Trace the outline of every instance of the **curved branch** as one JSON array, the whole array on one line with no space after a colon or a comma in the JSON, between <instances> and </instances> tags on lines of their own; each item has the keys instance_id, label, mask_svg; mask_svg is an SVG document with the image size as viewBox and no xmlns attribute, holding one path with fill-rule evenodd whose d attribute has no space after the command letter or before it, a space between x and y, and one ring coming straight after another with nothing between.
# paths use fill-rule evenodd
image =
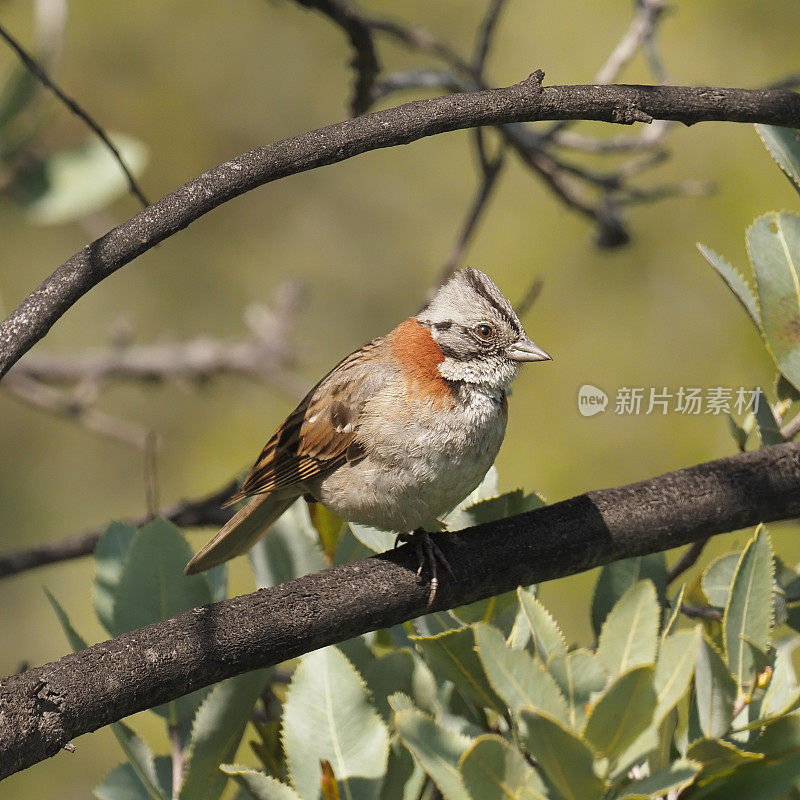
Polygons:
<instances>
[{"instance_id":1,"label":"curved branch","mask_svg":"<svg viewBox=\"0 0 800 800\"><path fill-rule=\"evenodd\" d=\"M474 127L525 121L571 119L595 120L623 124L669 118L689 125L703 121L755 122L800 128L800 96L790 91L652 86L541 86L541 71L512 87L421 100L352 119L254 150L224 163L195 178L76 253L31 293L0 326L0 377L43 336L72 305L98 283L129 262L221 204L252 189L287 176L341 161L372 150L403 144L440 133Z\"/></svg>"},{"instance_id":2,"label":"curved branch","mask_svg":"<svg viewBox=\"0 0 800 800\"><path fill-rule=\"evenodd\" d=\"M408 546L369 559L328 569L281 585L199 608L0 681L0 779L57 753L72 738L233 675L280 662L375 629L391 626L425 613L429 589L415 582L416 556ZM677 547L714 534L800 515L800 444L784 444L717 460L619 488L594 491L548 507L453 534L436 535L458 581L445 581L438 590L435 609L451 608L529 584L568 575L616 560Z\"/></svg>"}]
</instances>

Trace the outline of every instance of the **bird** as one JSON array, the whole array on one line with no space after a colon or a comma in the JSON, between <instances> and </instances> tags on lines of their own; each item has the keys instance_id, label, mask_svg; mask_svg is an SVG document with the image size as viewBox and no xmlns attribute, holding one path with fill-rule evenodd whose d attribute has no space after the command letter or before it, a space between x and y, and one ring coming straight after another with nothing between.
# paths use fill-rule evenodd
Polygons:
<instances>
[{"instance_id":1,"label":"bird","mask_svg":"<svg viewBox=\"0 0 800 800\"><path fill-rule=\"evenodd\" d=\"M456 271L418 313L344 358L310 390L267 442L239 489L225 505L249 500L188 563L185 574L199 573L246 552L300 496L322 504L342 519L399 534L397 541L412 542L417 552L419 582L430 573L429 607L434 601L439 583L437 561L452 575L452 571L428 530L441 530L440 520L479 485L495 459L505 435L508 412L506 392L521 363L551 360L551 356L529 338L512 306L488 275L472 267Z\"/></svg>"}]
</instances>

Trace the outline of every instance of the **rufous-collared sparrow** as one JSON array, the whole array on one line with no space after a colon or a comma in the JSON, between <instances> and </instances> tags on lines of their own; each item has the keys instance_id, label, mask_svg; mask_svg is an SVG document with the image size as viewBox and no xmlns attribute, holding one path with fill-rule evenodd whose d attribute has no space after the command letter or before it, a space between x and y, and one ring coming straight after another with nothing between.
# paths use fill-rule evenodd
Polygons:
<instances>
[{"instance_id":1,"label":"rufous-collared sparrow","mask_svg":"<svg viewBox=\"0 0 800 800\"><path fill-rule=\"evenodd\" d=\"M253 497L188 563L186 574L200 572L245 552L299 496L309 496L346 520L405 535L416 543L421 573L425 561L431 573L431 603L438 583L436 559L448 566L425 531L477 487L495 459L505 434L507 418L506 389L517 373L519 362L550 360L550 356L529 339L511 305L488 276L474 268L457 271L420 312L346 357L308 393L268 442L231 502Z\"/></svg>"}]
</instances>

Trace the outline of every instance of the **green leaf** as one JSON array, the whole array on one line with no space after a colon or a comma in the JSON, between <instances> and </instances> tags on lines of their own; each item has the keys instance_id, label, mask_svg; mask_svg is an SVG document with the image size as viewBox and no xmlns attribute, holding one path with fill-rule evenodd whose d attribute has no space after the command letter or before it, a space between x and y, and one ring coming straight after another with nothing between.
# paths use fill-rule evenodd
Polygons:
<instances>
[{"instance_id":1,"label":"green leaf","mask_svg":"<svg viewBox=\"0 0 800 800\"><path fill-rule=\"evenodd\" d=\"M377 797L387 765L388 745L388 730L375 710L369 703L366 686L358 673L342 653L336 647L326 647L303 656L294 674L284 705L282 737L291 781L298 794L306 800L313 800L318 796L321 777L320 760L329 761L343 797L355 800Z\"/></svg>"},{"instance_id":2,"label":"green leaf","mask_svg":"<svg viewBox=\"0 0 800 800\"><path fill-rule=\"evenodd\" d=\"M124 565L132 543L137 534L137 529L124 523L112 522L98 540L94 553L96 571L95 584L95 610L100 621L109 633L113 635L113 612L115 599Z\"/></svg>"},{"instance_id":3,"label":"green leaf","mask_svg":"<svg viewBox=\"0 0 800 800\"><path fill-rule=\"evenodd\" d=\"M726 734L731 725L733 710L737 694L736 684L722 658L711 643L704 636L699 647L695 672L695 696L699 725L704 735L709 738L720 738Z\"/></svg>"},{"instance_id":4,"label":"green leaf","mask_svg":"<svg viewBox=\"0 0 800 800\"><path fill-rule=\"evenodd\" d=\"M650 665L635 667L617 677L604 691L591 708L583 729L583 737L598 755L613 762L652 724L657 699L653 683L655 669Z\"/></svg>"},{"instance_id":5,"label":"green leaf","mask_svg":"<svg viewBox=\"0 0 800 800\"><path fill-rule=\"evenodd\" d=\"M524 724L525 733L523 739L523 743L551 784L567 800L585 800L602 797L608 785L596 776L594 770L594 754L583 740L552 717L524 709L520 713L520 717Z\"/></svg>"},{"instance_id":6,"label":"green leaf","mask_svg":"<svg viewBox=\"0 0 800 800\"><path fill-rule=\"evenodd\" d=\"M307 504L301 497L281 515L249 552L249 557L259 589L274 586L306 574L326 568L328 565L319 544L319 535L311 523Z\"/></svg>"},{"instance_id":7,"label":"green leaf","mask_svg":"<svg viewBox=\"0 0 800 800\"><path fill-rule=\"evenodd\" d=\"M361 672L372 698L376 709L386 722L390 722L392 711L388 702L389 696L396 692L401 692L411 696L414 692L415 655L409 649L403 648L385 654L372 660Z\"/></svg>"},{"instance_id":8,"label":"green leaf","mask_svg":"<svg viewBox=\"0 0 800 800\"><path fill-rule=\"evenodd\" d=\"M782 170L790 180L796 189L800 193L800 131L793 128L756 124L756 130L762 141Z\"/></svg>"},{"instance_id":9,"label":"green leaf","mask_svg":"<svg viewBox=\"0 0 800 800\"><path fill-rule=\"evenodd\" d=\"M505 642L502 634L490 625L481 622L475 626L475 639L478 655L491 685L510 710L515 711L524 706L545 712L567 724L569 715L566 702L553 678L542 665L524 651L511 648Z\"/></svg>"},{"instance_id":10,"label":"green leaf","mask_svg":"<svg viewBox=\"0 0 800 800\"><path fill-rule=\"evenodd\" d=\"M567 646L563 634L552 616L532 593L521 586L517 591L520 607L529 624L534 641L537 654L546 666L552 656L567 657Z\"/></svg>"},{"instance_id":11,"label":"green leaf","mask_svg":"<svg viewBox=\"0 0 800 800\"><path fill-rule=\"evenodd\" d=\"M163 792L159 780L154 757L147 744L122 722L116 722L110 726L129 761L132 769L140 785L152 800L164 800L171 792ZM75 651L84 650L88 646L86 642L73 627L66 612L51 593L45 588L46 596L54 610L71 648ZM127 779L123 776L117 779L123 782Z\"/></svg>"},{"instance_id":12,"label":"green leaf","mask_svg":"<svg viewBox=\"0 0 800 800\"><path fill-rule=\"evenodd\" d=\"M675 629L681 610L681 606L684 600L686 586L684 583L670 605L671 610L664 625L661 635L662 641L672 634Z\"/></svg>"},{"instance_id":13,"label":"green leaf","mask_svg":"<svg viewBox=\"0 0 800 800\"><path fill-rule=\"evenodd\" d=\"M697 626L692 630L678 631L662 641L655 670L654 685L657 697L657 706L654 718L658 724L673 709L688 690L694 672L698 651L702 637L702 628Z\"/></svg>"},{"instance_id":14,"label":"green leaf","mask_svg":"<svg viewBox=\"0 0 800 800\"><path fill-rule=\"evenodd\" d=\"M41 85L37 77L24 64L17 64L0 89L0 132L5 140L8 135L4 129L23 111L29 107Z\"/></svg>"},{"instance_id":15,"label":"green leaf","mask_svg":"<svg viewBox=\"0 0 800 800\"><path fill-rule=\"evenodd\" d=\"M455 618L467 625L479 622L490 623L499 628L507 635L511 632L517 613L518 608L516 592L512 591L474 602L470 604L454 608L451 612Z\"/></svg>"},{"instance_id":16,"label":"green leaf","mask_svg":"<svg viewBox=\"0 0 800 800\"><path fill-rule=\"evenodd\" d=\"M350 522L348 525L354 537L372 552L380 553L392 549L396 540L397 534Z\"/></svg>"},{"instance_id":17,"label":"green leaf","mask_svg":"<svg viewBox=\"0 0 800 800\"><path fill-rule=\"evenodd\" d=\"M86 649L88 645L84 639L77 632L72 625L66 612L53 595L45 588L44 592L55 612L58 620L64 632L68 642L73 651L78 651Z\"/></svg>"},{"instance_id":18,"label":"green leaf","mask_svg":"<svg viewBox=\"0 0 800 800\"><path fill-rule=\"evenodd\" d=\"M73 221L100 210L129 191L128 181L119 164L109 151L108 147L97 138L93 137L81 145L60 150L49 156L44 164L46 189L27 204L27 215L32 222L45 225L59 224ZM108 132L109 138L118 150L128 169L135 175L141 174L147 162L147 149L141 141L125 134Z\"/></svg>"},{"instance_id":19,"label":"green leaf","mask_svg":"<svg viewBox=\"0 0 800 800\"><path fill-rule=\"evenodd\" d=\"M726 775L742 765L757 760L763 759L763 754L744 751L730 743L719 739L702 738L697 740L690 745L687 751L687 757L702 764L702 779Z\"/></svg>"},{"instance_id":20,"label":"green leaf","mask_svg":"<svg viewBox=\"0 0 800 800\"><path fill-rule=\"evenodd\" d=\"M749 284L737 269L731 265L719 254L698 242L697 247L701 253L722 278L733 292L760 332L761 329L760 316L757 301Z\"/></svg>"},{"instance_id":21,"label":"green leaf","mask_svg":"<svg viewBox=\"0 0 800 800\"><path fill-rule=\"evenodd\" d=\"M543 507L547 504L538 494L532 493L526 495L521 488L501 495L482 500L446 517L447 528L451 531L461 530L470 527L483 524Z\"/></svg>"},{"instance_id":22,"label":"green leaf","mask_svg":"<svg viewBox=\"0 0 800 800\"><path fill-rule=\"evenodd\" d=\"M742 553L737 567L723 619L723 636L727 663L739 686L754 679L755 661L747 642L764 651L769 644L773 617L772 595L773 587L773 564L772 551L768 535L760 525Z\"/></svg>"},{"instance_id":23,"label":"green leaf","mask_svg":"<svg viewBox=\"0 0 800 800\"><path fill-rule=\"evenodd\" d=\"M130 763L126 763L117 767L107 774L103 780L93 791L93 796L99 800L152 800L153 796L147 789ZM162 782L163 792L159 797L167 798L171 795L167 787L169 783L163 784L164 780L171 779L171 759L163 758L159 760L161 768L156 767L157 772L164 773L163 767L167 767L167 774L159 776Z\"/></svg>"},{"instance_id":24,"label":"green leaf","mask_svg":"<svg viewBox=\"0 0 800 800\"><path fill-rule=\"evenodd\" d=\"M389 750L389 756L386 775L382 786L379 800L416 800L421 796L423 787L427 777L408 749L404 746L398 737L394 737Z\"/></svg>"},{"instance_id":25,"label":"green leaf","mask_svg":"<svg viewBox=\"0 0 800 800\"><path fill-rule=\"evenodd\" d=\"M549 670L566 700L569 708L569 722L571 727L576 728L580 726L586 715L586 708L593 694L602 691L609 678L596 656L587 650L578 649L568 653L567 657L557 656L550 659Z\"/></svg>"},{"instance_id":26,"label":"green leaf","mask_svg":"<svg viewBox=\"0 0 800 800\"><path fill-rule=\"evenodd\" d=\"M221 764L220 768L222 772L234 779L236 783L246 791L247 795L255 800L301 800L300 796L289 786L266 774L240 765L232 764Z\"/></svg>"},{"instance_id":27,"label":"green leaf","mask_svg":"<svg viewBox=\"0 0 800 800\"><path fill-rule=\"evenodd\" d=\"M785 440L781 432L781 426L773 411L767 398L759 389L759 393L758 402L755 407L754 414L757 430L763 446L773 446L777 444L783 444Z\"/></svg>"},{"instance_id":28,"label":"green leaf","mask_svg":"<svg viewBox=\"0 0 800 800\"><path fill-rule=\"evenodd\" d=\"M740 552L732 552L719 557L710 563L703 573L701 579L701 587L711 605L724 609L727 604L736 570L741 554Z\"/></svg>"},{"instance_id":29,"label":"green leaf","mask_svg":"<svg viewBox=\"0 0 800 800\"><path fill-rule=\"evenodd\" d=\"M659 598L664 598L666 589L666 564L664 552L613 562L603 567L600 572L592 600L592 623L595 635L599 637L603 624L611 610L626 592L639 581L651 580Z\"/></svg>"},{"instance_id":30,"label":"green leaf","mask_svg":"<svg viewBox=\"0 0 800 800\"><path fill-rule=\"evenodd\" d=\"M524 787L534 794L528 797L547 798L546 788L520 752L498 736L486 735L477 738L463 756L459 765L464 784L469 788L470 795L481 800L520 800Z\"/></svg>"},{"instance_id":31,"label":"green leaf","mask_svg":"<svg viewBox=\"0 0 800 800\"><path fill-rule=\"evenodd\" d=\"M756 219L747 231L747 244L756 280L763 332L769 349L780 371L796 388L800 388L800 217L786 212L767 214Z\"/></svg>"},{"instance_id":32,"label":"green leaf","mask_svg":"<svg viewBox=\"0 0 800 800\"><path fill-rule=\"evenodd\" d=\"M785 648L779 647L776 653L774 668L761 705L761 712L762 718L777 717L783 716L797 708L800 701L800 689L791 659Z\"/></svg>"},{"instance_id":33,"label":"green leaf","mask_svg":"<svg viewBox=\"0 0 800 800\"><path fill-rule=\"evenodd\" d=\"M506 705L491 687L475 650L474 632L472 627L449 631L430 637L411 637L436 676L450 680L460 692L474 702L478 708L490 707L502 714L506 709Z\"/></svg>"},{"instance_id":34,"label":"green leaf","mask_svg":"<svg viewBox=\"0 0 800 800\"><path fill-rule=\"evenodd\" d=\"M450 512L445 516L444 521L448 530L458 530L468 527L472 524L470 515L464 513L469 508L482 501L499 496L499 478L497 468L493 465L487 472L480 484Z\"/></svg>"},{"instance_id":35,"label":"green leaf","mask_svg":"<svg viewBox=\"0 0 800 800\"><path fill-rule=\"evenodd\" d=\"M471 740L439 725L428 715L416 709L406 707L395 712L394 725L403 743L409 750L425 772L434 782L446 800L471 800L463 781L458 765L461 758L471 744Z\"/></svg>"},{"instance_id":36,"label":"green leaf","mask_svg":"<svg viewBox=\"0 0 800 800\"><path fill-rule=\"evenodd\" d=\"M121 722L115 722L111 727L137 778L149 797L153 800L165 800L171 796L171 791L161 782L164 777L160 772L157 766L157 762L147 744L125 724Z\"/></svg>"},{"instance_id":37,"label":"green leaf","mask_svg":"<svg viewBox=\"0 0 800 800\"><path fill-rule=\"evenodd\" d=\"M179 796L180 800L218 800L228 781L219 770L220 762L228 762L234 757L256 702L263 690L271 673L267 670L259 670L240 675L217 684L201 704L194 719Z\"/></svg>"},{"instance_id":38,"label":"green leaf","mask_svg":"<svg viewBox=\"0 0 800 800\"><path fill-rule=\"evenodd\" d=\"M654 773L648 777L631 783L625 787L625 791L640 795L645 797L660 796L679 790L690 784L700 769L700 765L693 761L685 759L678 759L667 767Z\"/></svg>"},{"instance_id":39,"label":"green leaf","mask_svg":"<svg viewBox=\"0 0 800 800\"><path fill-rule=\"evenodd\" d=\"M185 611L211 602L211 589L205 575L184 576L183 569L192 556L191 548L177 527L164 519L157 519L142 528L131 543L115 587L110 633L115 636L177 615ZM156 713L167 718L171 726L179 726L181 722L192 718L198 706L209 690L205 688L153 709Z\"/></svg>"},{"instance_id":40,"label":"green leaf","mask_svg":"<svg viewBox=\"0 0 800 800\"><path fill-rule=\"evenodd\" d=\"M654 663L657 649L660 613L653 584L647 579L633 585L625 592L606 618L601 631L597 651L597 657L610 674L620 674L637 665Z\"/></svg>"}]
</instances>

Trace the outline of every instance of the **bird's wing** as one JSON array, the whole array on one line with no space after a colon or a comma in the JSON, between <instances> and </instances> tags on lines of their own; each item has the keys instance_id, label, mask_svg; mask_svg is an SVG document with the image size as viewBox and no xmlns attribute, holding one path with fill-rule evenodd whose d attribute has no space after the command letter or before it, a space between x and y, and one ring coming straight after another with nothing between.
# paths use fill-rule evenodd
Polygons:
<instances>
[{"instance_id":1,"label":"bird's wing","mask_svg":"<svg viewBox=\"0 0 800 800\"><path fill-rule=\"evenodd\" d=\"M269 492L308 480L332 470L344 463L362 458L363 452L356 438L359 416L368 399L384 386L392 368L384 359L375 360L376 352L385 346L385 338L374 340L345 358L314 387L268 441L243 483L242 488L229 502L234 502L251 495Z\"/></svg>"}]
</instances>

